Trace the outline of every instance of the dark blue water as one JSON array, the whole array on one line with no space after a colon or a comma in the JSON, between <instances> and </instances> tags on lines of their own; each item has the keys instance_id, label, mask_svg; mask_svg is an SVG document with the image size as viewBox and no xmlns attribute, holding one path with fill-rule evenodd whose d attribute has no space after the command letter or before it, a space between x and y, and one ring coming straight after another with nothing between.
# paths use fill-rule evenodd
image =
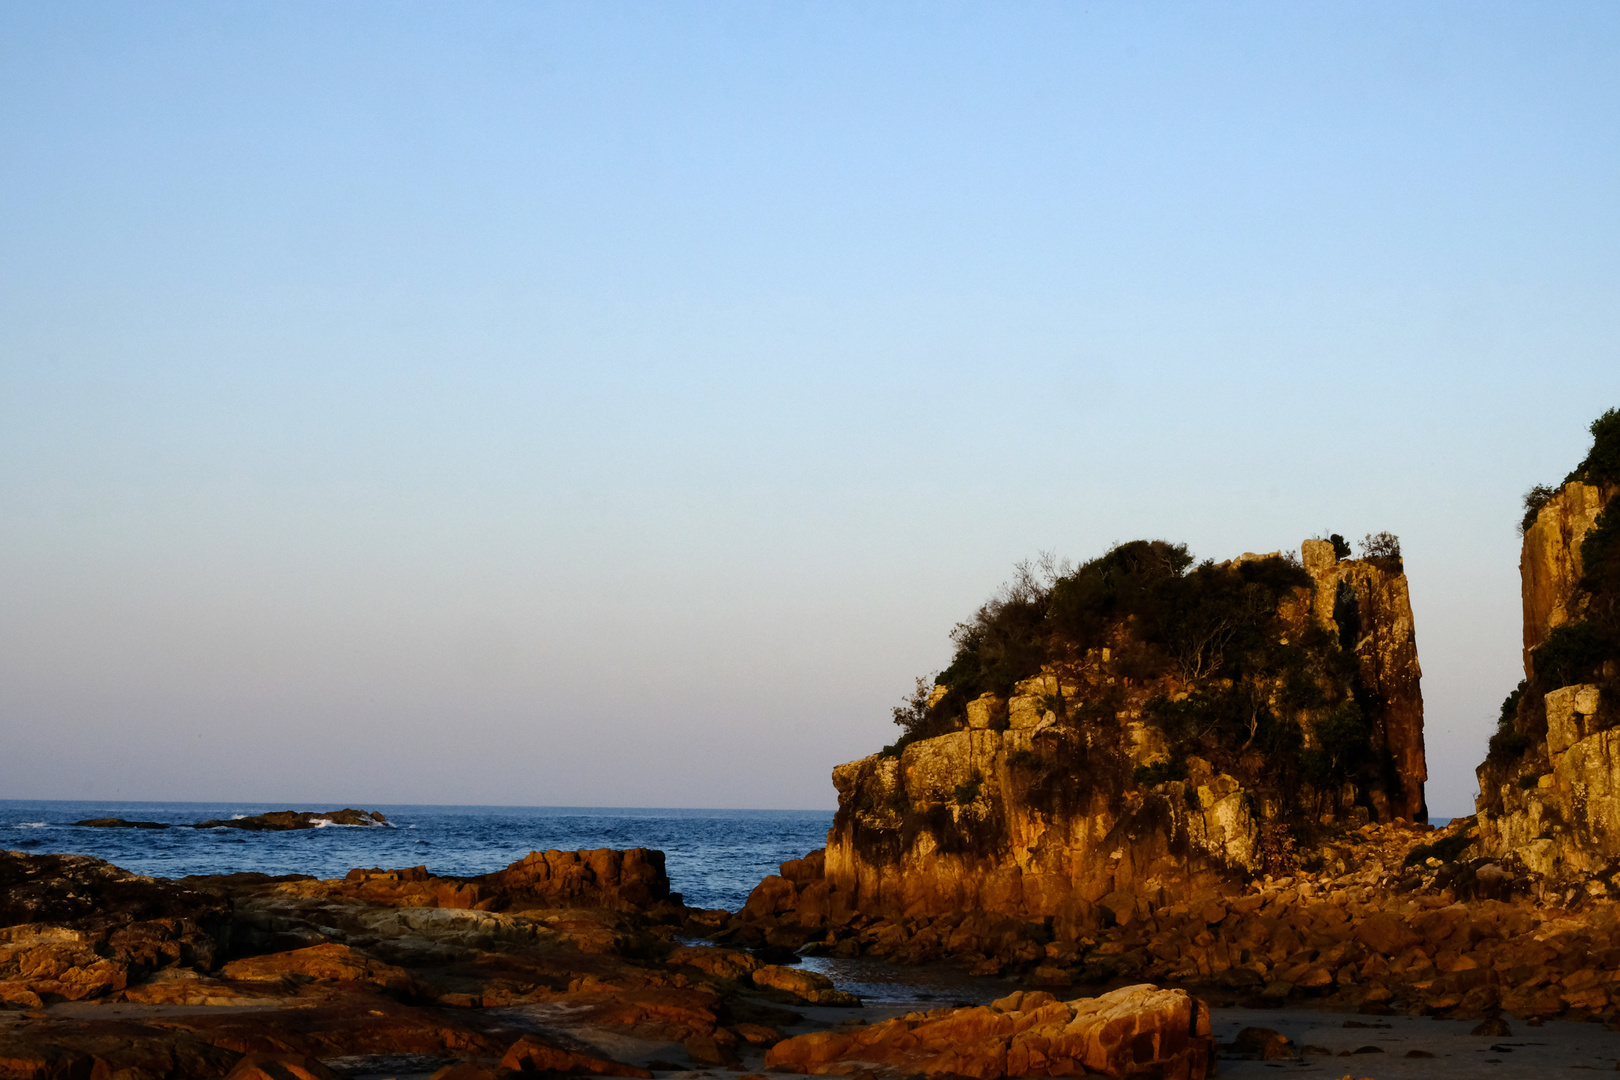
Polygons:
<instances>
[{"instance_id":1,"label":"dark blue water","mask_svg":"<svg viewBox=\"0 0 1620 1080\"><path fill-rule=\"evenodd\" d=\"M473 875L501 869L533 850L646 847L663 850L673 887L693 907L739 909L751 888L783 862L823 846L832 818L831 811L707 810L624 808L527 808L459 806L366 806L385 814L393 828L330 827L275 833L255 833L225 828L148 830L82 828L70 823L85 818L111 817L181 824L282 810L336 810L337 806L276 804L28 801L0 800L0 849L93 855L140 874L165 877L247 871L337 877L356 867L394 868L424 865L439 875Z\"/></svg>"}]
</instances>

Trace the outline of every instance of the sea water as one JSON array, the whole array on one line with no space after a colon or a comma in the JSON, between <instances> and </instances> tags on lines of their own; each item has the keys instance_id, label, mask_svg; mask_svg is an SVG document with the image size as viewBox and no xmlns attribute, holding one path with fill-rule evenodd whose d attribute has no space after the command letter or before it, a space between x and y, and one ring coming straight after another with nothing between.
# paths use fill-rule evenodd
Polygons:
<instances>
[{"instance_id":1,"label":"sea water","mask_svg":"<svg viewBox=\"0 0 1620 1080\"><path fill-rule=\"evenodd\" d=\"M363 807L384 814L389 827L328 827L280 832L253 832L228 828L112 829L74 826L79 819L114 817L179 825L285 810L335 811L338 806L255 803L0 801L0 849L91 855L143 875L163 877L241 872L337 877L356 867L398 868L425 865L434 874L465 876L500 870L531 851L643 847L663 850L672 886L691 907L739 909L754 886L783 862L823 846L834 815L829 811L384 805Z\"/></svg>"}]
</instances>

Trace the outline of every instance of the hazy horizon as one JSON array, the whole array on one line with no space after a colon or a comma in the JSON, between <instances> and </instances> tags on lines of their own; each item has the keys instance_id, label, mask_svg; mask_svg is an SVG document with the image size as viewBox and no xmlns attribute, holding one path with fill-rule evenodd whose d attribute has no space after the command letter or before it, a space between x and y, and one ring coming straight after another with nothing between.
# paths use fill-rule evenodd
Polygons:
<instances>
[{"instance_id":1,"label":"hazy horizon","mask_svg":"<svg viewBox=\"0 0 1620 1080\"><path fill-rule=\"evenodd\" d=\"M1579 462L1593 417L1620 403L1620 10L1606 4L1070 5L241 4L72 2L0 7L0 797L19 799L829 809L831 768L894 740L889 708L950 658L949 630L1039 551L1083 560L1138 536L1186 542L1200 559L1285 549L1324 532L1401 536L1422 663L1432 813L1465 816L1499 703L1520 677L1519 496Z\"/></svg>"}]
</instances>

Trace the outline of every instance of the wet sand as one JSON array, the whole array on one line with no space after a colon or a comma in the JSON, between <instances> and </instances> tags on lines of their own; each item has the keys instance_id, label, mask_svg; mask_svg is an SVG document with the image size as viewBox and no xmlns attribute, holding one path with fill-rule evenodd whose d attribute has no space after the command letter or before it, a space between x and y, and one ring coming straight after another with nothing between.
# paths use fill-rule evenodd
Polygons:
<instances>
[{"instance_id":1,"label":"wet sand","mask_svg":"<svg viewBox=\"0 0 1620 1080\"><path fill-rule=\"evenodd\" d=\"M1450 1078L1488 1077L1497 1080L1569 1076L1576 1071L1614 1072L1620 1062L1620 1031L1607 1030L1602 1024L1552 1020L1536 1028L1512 1017L1504 1017L1512 1031L1508 1037L1470 1036L1478 1020L1449 1020L1419 1017L1375 1017L1299 1009L1251 1010L1212 1009L1212 1027L1218 1043L1230 1043L1240 1029L1251 1026L1270 1028L1293 1040L1296 1051L1311 1045L1329 1053L1305 1053L1298 1061L1240 1061L1221 1057L1218 1075L1224 1080L1295 1075L1334 1078L1346 1076L1379 1080L1446 1080ZM1409 1051L1427 1052L1434 1057L1405 1057ZM1354 1053L1365 1047L1378 1047L1378 1053ZM1345 1027L1345 1023L1369 1026Z\"/></svg>"}]
</instances>

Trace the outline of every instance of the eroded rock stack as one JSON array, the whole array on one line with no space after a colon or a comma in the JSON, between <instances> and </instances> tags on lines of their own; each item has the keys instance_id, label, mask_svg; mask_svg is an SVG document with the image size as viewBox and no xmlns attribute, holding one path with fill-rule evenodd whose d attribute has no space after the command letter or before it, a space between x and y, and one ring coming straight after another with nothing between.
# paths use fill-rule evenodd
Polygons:
<instances>
[{"instance_id":1,"label":"eroded rock stack","mask_svg":"<svg viewBox=\"0 0 1620 1080\"><path fill-rule=\"evenodd\" d=\"M1231 891L1255 874L1288 869L1299 829L1425 819L1421 676L1406 582L1397 551L1348 560L1330 541L1306 541L1302 559L1254 555L1184 573L1206 578L1171 628L1154 636L1140 616L1099 615L1084 653L1075 648L1002 694L990 690L971 698L943 725L955 687L940 683L928 700L923 736L833 770L840 805L825 851L760 885L741 922L770 922L781 939L795 922L806 938L862 915L900 921L970 913L987 922L1036 923L1057 940L1074 940L1120 917L1126 908ZM1048 612L1060 611L1062 580L1041 600ZM1207 628L1206 638L1188 638L1191 623ZM1245 618L1242 641L1228 622ZM1158 550L1143 544L1143 561Z\"/></svg>"},{"instance_id":2,"label":"eroded rock stack","mask_svg":"<svg viewBox=\"0 0 1620 1080\"><path fill-rule=\"evenodd\" d=\"M1536 489L1529 495L1520 562L1523 609L1524 680L1505 703L1488 759L1479 767L1479 852L1534 875L1546 885L1614 896L1620 886L1620 712L1616 691L1620 652L1620 513L1613 509L1620 486L1620 414L1612 411L1593 425L1594 447L1588 457L1557 490Z\"/></svg>"}]
</instances>

